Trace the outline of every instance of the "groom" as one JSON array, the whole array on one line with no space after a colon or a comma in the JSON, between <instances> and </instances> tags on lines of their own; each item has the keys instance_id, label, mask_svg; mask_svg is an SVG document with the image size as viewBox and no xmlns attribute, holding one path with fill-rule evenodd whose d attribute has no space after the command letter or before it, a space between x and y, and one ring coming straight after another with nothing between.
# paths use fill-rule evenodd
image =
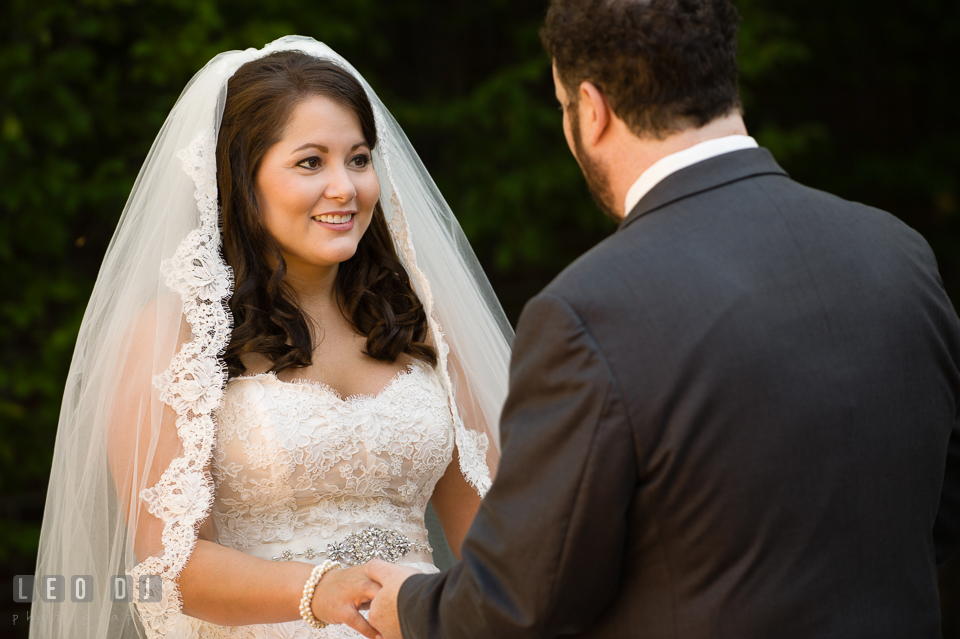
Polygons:
<instances>
[{"instance_id":1,"label":"groom","mask_svg":"<svg viewBox=\"0 0 960 639\"><path fill-rule=\"evenodd\" d=\"M933 254L919 235L887 213L804 187L793 181L745 131L737 92L736 12L728 0L553 0L542 36L551 57L566 137L602 210L621 222L617 233L575 262L526 306L518 326L507 402L502 415L503 452L497 476L464 542L462 562L440 575L421 575L381 561L369 564L368 575L383 586L371 605L371 623L387 638L419 639L580 637L718 639L939 638L937 567L960 549L960 431L955 425L960 399L960 324L940 282Z\"/></svg>"}]
</instances>

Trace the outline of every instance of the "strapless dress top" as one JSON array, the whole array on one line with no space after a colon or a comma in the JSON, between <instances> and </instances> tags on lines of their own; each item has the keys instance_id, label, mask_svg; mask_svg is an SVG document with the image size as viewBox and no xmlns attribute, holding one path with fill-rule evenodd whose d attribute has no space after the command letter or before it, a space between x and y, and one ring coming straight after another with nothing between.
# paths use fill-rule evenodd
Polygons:
<instances>
[{"instance_id":1,"label":"strapless dress top","mask_svg":"<svg viewBox=\"0 0 960 639\"><path fill-rule=\"evenodd\" d=\"M435 369L417 360L391 380L378 394L343 397L326 385L307 380L281 381L272 373L232 378L227 384L223 404L218 413L212 472L215 484L212 518L217 543L268 560L283 556L282 552L299 553L294 559L319 564L327 557L311 555L371 526L397 533L426 546L425 510L434 489L452 459L454 443L453 424L445 394ZM218 626L182 615L183 636L209 639L322 638L326 639L362 637L344 625L315 630L302 621L233 627ZM437 572L428 551L415 549L396 561L426 572Z\"/></svg>"}]
</instances>

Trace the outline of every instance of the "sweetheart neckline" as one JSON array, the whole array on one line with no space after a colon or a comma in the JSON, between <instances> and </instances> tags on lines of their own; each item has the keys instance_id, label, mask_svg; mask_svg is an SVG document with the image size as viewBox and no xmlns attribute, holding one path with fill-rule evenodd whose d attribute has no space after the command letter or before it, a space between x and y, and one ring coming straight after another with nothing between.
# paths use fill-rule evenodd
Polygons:
<instances>
[{"instance_id":1,"label":"sweetheart neckline","mask_svg":"<svg viewBox=\"0 0 960 639\"><path fill-rule=\"evenodd\" d=\"M399 371L375 394L356 393L345 397L338 391L324 382L302 378L295 378L288 381L281 380L274 371L269 371L254 375L244 375L231 378L227 384L242 380L257 380L267 377L283 385L295 387L303 387L329 395L338 401L345 404L353 404L365 401L371 401L379 399L384 396L390 391L403 379L410 376L416 371L424 368L419 360L413 360L407 367Z\"/></svg>"}]
</instances>

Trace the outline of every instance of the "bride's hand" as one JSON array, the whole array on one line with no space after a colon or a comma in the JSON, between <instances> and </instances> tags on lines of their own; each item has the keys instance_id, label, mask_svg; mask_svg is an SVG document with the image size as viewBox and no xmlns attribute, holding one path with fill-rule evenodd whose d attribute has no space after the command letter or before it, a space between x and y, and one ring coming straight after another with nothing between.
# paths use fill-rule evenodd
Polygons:
<instances>
[{"instance_id":1,"label":"bride's hand","mask_svg":"<svg viewBox=\"0 0 960 639\"><path fill-rule=\"evenodd\" d=\"M330 624L346 624L369 639L377 639L378 633L359 612L367 606L381 588L379 584L367 577L364 565L349 568L332 570L326 573L317 584L311 604L311 608L315 617L320 621Z\"/></svg>"}]
</instances>

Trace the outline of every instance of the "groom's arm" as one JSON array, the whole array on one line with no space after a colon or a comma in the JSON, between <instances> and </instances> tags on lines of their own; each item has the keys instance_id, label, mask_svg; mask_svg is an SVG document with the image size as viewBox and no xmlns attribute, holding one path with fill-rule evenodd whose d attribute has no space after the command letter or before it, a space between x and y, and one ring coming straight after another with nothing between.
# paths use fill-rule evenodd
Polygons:
<instances>
[{"instance_id":1,"label":"groom's arm","mask_svg":"<svg viewBox=\"0 0 960 639\"><path fill-rule=\"evenodd\" d=\"M573 308L559 297L543 293L528 304L519 322L511 367L510 392L502 416L503 450L497 476L465 540L462 561L444 574L410 576L401 587L397 602L404 639L547 637L579 631L591 625L618 590L626 530L626 516L637 482L635 446L620 392L605 356Z\"/></svg>"},{"instance_id":2,"label":"groom's arm","mask_svg":"<svg viewBox=\"0 0 960 639\"><path fill-rule=\"evenodd\" d=\"M960 552L960 418L954 422L949 443L940 503L934 528L934 538L937 562L940 567Z\"/></svg>"}]
</instances>

